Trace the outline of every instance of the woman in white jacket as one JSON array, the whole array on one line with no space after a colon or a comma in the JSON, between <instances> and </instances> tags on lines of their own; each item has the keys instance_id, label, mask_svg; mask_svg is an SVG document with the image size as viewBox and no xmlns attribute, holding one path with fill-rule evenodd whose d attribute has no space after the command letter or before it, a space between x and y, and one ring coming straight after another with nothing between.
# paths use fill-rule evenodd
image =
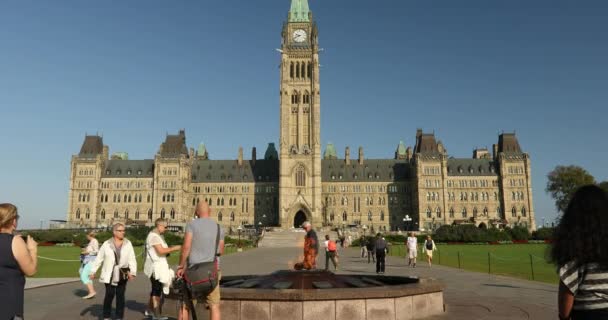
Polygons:
<instances>
[{"instance_id":1,"label":"woman in white jacket","mask_svg":"<svg viewBox=\"0 0 608 320\"><path fill-rule=\"evenodd\" d=\"M161 304L163 292L168 295L170 286L175 275L174 271L170 268L167 259L167 255L172 252L179 251L182 246L176 246L168 247L168 246L162 235L166 231L167 225L167 220L159 217L155 222L155 227L148 235L146 239L145 252L144 274L151 280L151 290L148 309L145 313L146 318L152 316L153 319L168 319L161 316Z\"/></svg>"},{"instance_id":2,"label":"woman in white jacket","mask_svg":"<svg viewBox=\"0 0 608 320\"><path fill-rule=\"evenodd\" d=\"M118 223L113 226L113 236L110 240L105 241L99 250L97 257L92 263L90 274L90 278L93 279L96 272L100 266L102 267L99 279L105 286L105 293L103 309L103 316L104 320L110 320L112 302L116 295L116 319L121 319L124 317L125 299L125 295L127 280L133 280L136 275L137 267L136 257L131 242L125 238L125 224Z\"/></svg>"}]
</instances>

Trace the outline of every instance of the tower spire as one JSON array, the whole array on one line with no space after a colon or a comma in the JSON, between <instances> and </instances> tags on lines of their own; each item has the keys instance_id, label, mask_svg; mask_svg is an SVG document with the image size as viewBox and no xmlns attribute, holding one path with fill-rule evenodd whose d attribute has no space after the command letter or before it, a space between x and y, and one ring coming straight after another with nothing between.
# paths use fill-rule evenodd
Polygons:
<instances>
[{"instance_id":1,"label":"tower spire","mask_svg":"<svg viewBox=\"0 0 608 320\"><path fill-rule=\"evenodd\" d=\"M309 14L310 10L309 9L308 0L291 0L291 7L289 13L289 22L309 22Z\"/></svg>"}]
</instances>

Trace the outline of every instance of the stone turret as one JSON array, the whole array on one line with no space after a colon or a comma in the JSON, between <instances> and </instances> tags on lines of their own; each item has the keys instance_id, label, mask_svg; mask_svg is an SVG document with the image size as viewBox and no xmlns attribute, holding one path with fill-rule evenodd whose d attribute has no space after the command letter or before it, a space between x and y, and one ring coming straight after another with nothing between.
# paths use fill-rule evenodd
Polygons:
<instances>
[{"instance_id":1,"label":"stone turret","mask_svg":"<svg viewBox=\"0 0 608 320\"><path fill-rule=\"evenodd\" d=\"M359 165L363 165L364 160L364 156L363 147L360 146L359 149L359 154L358 161Z\"/></svg>"},{"instance_id":2,"label":"stone turret","mask_svg":"<svg viewBox=\"0 0 608 320\"><path fill-rule=\"evenodd\" d=\"M238 151L238 155L237 162L239 166L242 166L243 164L243 148L241 147L239 147Z\"/></svg>"},{"instance_id":3,"label":"stone turret","mask_svg":"<svg viewBox=\"0 0 608 320\"><path fill-rule=\"evenodd\" d=\"M346 165L350 165L350 148L347 146L345 150L345 163Z\"/></svg>"}]
</instances>

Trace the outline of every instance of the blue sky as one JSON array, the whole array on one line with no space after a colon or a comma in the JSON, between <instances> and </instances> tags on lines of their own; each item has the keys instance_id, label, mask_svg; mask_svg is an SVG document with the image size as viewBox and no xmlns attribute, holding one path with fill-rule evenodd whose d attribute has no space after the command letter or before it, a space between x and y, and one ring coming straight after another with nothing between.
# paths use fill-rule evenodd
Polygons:
<instances>
[{"instance_id":1,"label":"blue sky","mask_svg":"<svg viewBox=\"0 0 608 320\"><path fill-rule=\"evenodd\" d=\"M235 159L240 145L248 156L253 145L264 151L267 143L279 140L278 90L280 30L289 8L290 0L230 1L21 1L11 0L0 2L0 120L2 124L0 170L0 202L14 202L20 209L23 227L37 227L42 220L66 218L70 156L78 152L85 134L101 133L111 152L127 151L132 159L152 158L166 134L185 128L190 147L204 140L213 159ZM400 139L413 146L416 128L435 132L453 157L470 157L475 147L492 147L501 131L516 131L523 148L531 155L536 219L552 219L556 214L553 202L545 192L546 174L558 164L582 165L599 180L608 180L608 155L605 128L608 75L608 3L604 1L426 1L331 1L309 0L319 27L321 45L325 50L321 57L322 142L332 141L342 155L345 146L363 146L367 158L391 158Z\"/></svg>"}]
</instances>

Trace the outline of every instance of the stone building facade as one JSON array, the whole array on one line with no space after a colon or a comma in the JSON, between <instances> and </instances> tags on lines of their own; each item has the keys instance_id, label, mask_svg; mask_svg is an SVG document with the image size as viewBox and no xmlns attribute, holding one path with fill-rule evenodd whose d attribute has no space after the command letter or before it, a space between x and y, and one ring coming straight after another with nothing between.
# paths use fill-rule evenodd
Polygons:
<instances>
[{"instance_id":1,"label":"stone building facade","mask_svg":"<svg viewBox=\"0 0 608 320\"><path fill-rule=\"evenodd\" d=\"M214 216L224 227L234 229L239 225L294 227L309 219L316 226L362 225L375 230L432 230L444 224L472 223L485 226L522 225L535 229L531 187L530 158L521 148L514 133L501 133L492 150L476 149L471 158L452 158L434 134L417 131L415 147L407 147L400 141L392 159L365 159L363 148L359 147L357 156L351 158L350 148L346 148L343 158L339 158L333 145L328 144L322 155L320 140L320 92L318 30L306 0L292 0L291 7L282 31L280 78L280 138L278 151L273 143L269 144L263 157L258 158L254 147L249 160L244 159L243 149L239 148L237 158L232 160L210 160L204 144L195 150L187 147L185 130L167 136L152 160L130 160L124 152L111 155L101 136L86 136L79 154L72 156L67 221L72 225L86 226L109 225L117 221L150 225L158 217L168 218L172 226L182 226L192 218L195 205L201 201L210 202Z\"/></svg>"}]
</instances>

